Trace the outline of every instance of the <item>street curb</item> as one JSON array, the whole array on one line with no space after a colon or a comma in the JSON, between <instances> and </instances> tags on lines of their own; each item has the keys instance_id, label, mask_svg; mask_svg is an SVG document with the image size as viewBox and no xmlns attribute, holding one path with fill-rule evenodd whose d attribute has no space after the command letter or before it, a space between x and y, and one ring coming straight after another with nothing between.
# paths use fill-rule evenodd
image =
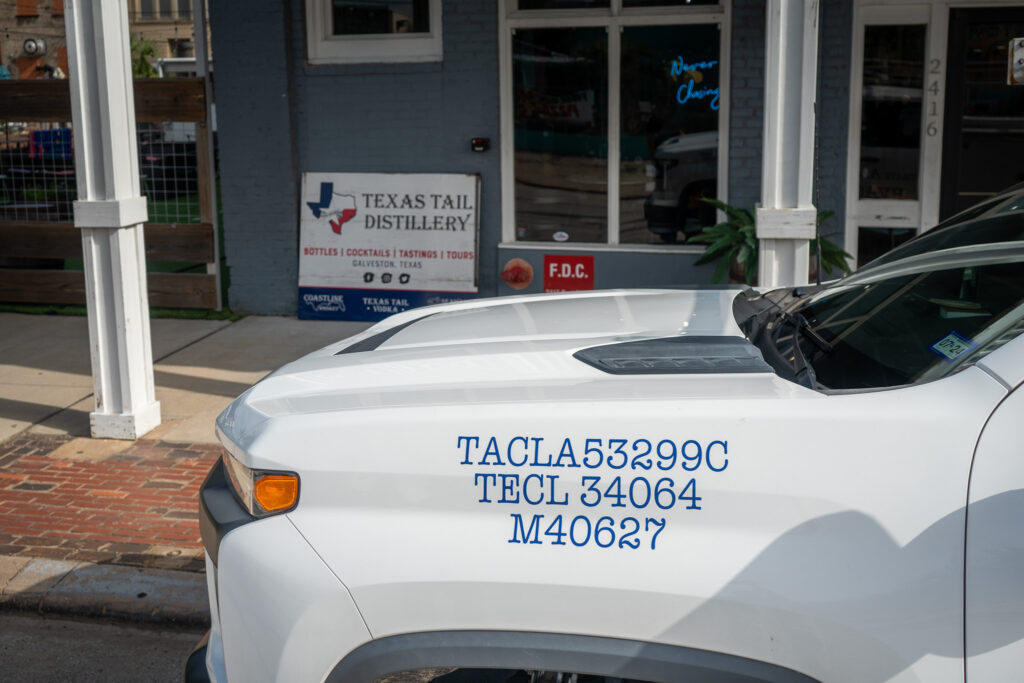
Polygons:
<instances>
[{"instance_id":1,"label":"street curb","mask_svg":"<svg viewBox=\"0 0 1024 683\"><path fill-rule=\"evenodd\" d=\"M0 609L28 610L45 614L113 619L137 622L188 627L209 627L206 575L200 573L16 556L0 556Z\"/></svg>"}]
</instances>

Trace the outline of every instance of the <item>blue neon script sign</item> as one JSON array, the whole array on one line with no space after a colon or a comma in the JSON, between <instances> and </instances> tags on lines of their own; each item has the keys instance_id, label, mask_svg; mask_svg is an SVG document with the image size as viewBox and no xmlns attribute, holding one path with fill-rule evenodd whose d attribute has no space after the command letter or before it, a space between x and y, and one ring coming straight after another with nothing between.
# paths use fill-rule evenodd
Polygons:
<instances>
[{"instance_id":1,"label":"blue neon script sign","mask_svg":"<svg viewBox=\"0 0 1024 683\"><path fill-rule=\"evenodd\" d=\"M711 110L719 110L720 88L697 87L698 83L703 80L702 70L709 70L718 66L719 62L716 60L687 63L681 55L673 61L671 67L671 74L674 79L685 74L689 76L688 80L680 85L677 90L676 98L679 103L684 104L691 101L710 99L709 106Z\"/></svg>"}]
</instances>

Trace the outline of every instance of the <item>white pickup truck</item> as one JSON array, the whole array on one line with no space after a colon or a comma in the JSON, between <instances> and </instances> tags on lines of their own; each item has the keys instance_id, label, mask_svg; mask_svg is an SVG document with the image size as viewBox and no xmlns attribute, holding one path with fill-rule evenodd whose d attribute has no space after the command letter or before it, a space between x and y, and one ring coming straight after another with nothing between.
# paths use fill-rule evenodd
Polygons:
<instances>
[{"instance_id":1,"label":"white pickup truck","mask_svg":"<svg viewBox=\"0 0 1024 683\"><path fill-rule=\"evenodd\" d=\"M760 292L743 288L607 291L480 300L407 311L282 368L240 396L217 420L225 453L202 489L200 505L212 618L211 633L191 661L189 680L242 681L808 681L1018 681L1024 655L1024 241L960 244L941 231L908 243L909 251L827 286ZM1024 215L1013 207L1005 215L1020 228Z\"/></svg>"}]
</instances>

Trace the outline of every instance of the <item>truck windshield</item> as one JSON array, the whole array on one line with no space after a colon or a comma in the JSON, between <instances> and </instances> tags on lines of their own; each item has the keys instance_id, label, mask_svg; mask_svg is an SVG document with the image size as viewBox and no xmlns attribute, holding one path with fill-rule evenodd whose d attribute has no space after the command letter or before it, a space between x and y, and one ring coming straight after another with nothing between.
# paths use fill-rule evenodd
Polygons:
<instances>
[{"instance_id":1,"label":"truck windshield","mask_svg":"<svg viewBox=\"0 0 1024 683\"><path fill-rule=\"evenodd\" d=\"M990 244L1024 240L1024 198L1019 190L1015 193L1007 193L969 209L926 232L906 242L860 268L861 272L908 257L930 252L975 244Z\"/></svg>"},{"instance_id":2,"label":"truck windshield","mask_svg":"<svg viewBox=\"0 0 1024 683\"><path fill-rule=\"evenodd\" d=\"M765 342L772 346L773 355L789 360L795 374L811 374L810 386L829 389L853 389L878 388L911 384L939 378L974 362L1024 330L1024 263L1017 261L951 267L899 275L845 286L841 283L815 293L782 315Z\"/></svg>"}]
</instances>

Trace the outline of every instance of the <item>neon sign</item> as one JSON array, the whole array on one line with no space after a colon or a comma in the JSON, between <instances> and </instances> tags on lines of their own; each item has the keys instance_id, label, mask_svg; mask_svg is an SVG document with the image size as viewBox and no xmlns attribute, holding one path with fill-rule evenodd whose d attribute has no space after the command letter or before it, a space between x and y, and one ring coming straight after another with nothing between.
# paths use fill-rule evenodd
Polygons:
<instances>
[{"instance_id":1,"label":"neon sign","mask_svg":"<svg viewBox=\"0 0 1024 683\"><path fill-rule=\"evenodd\" d=\"M681 56L673 60L671 67L671 76L675 79L680 76L687 75L688 79L677 88L676 98L678 103L683 104L692 101L698 101L709 100L709 106L711 110L719 110L720 88L696 87L703 79L703 70L709 70L718 66L719 62L716 60L687 63Z\"/></svg>"}]
</instances>

